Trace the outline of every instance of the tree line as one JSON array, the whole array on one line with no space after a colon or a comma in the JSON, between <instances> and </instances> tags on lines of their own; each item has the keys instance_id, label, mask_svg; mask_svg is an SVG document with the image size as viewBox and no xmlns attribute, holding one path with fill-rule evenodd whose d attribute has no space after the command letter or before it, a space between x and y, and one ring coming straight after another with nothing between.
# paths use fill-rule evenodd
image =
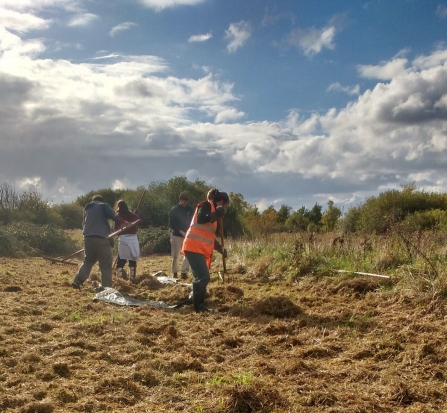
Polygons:
<instances>
[{"instance_id":1,"label":"tree line","mask_svg":"<svg viewBox=\"0 0 447 413\"><path fill-rule=\"evenodd\" d=\"M325 210L318 202L310 209L303 206L295 211L291 206L281 205L278 210L272 205L262 211L245 200L242 194L230 192L230 207L224 218L225 235L235 238L264 236L278 232L328 232L336 230L341 232L382 234L398 225L402 229L412 231L444 228L447 223L447 194L428 192L417 189L414 184L409 184L398 190L389 190L368 198L363 203L349 208L344 215L332 200L328 200ZM9 183L0 184L0 222L5 226L19 222L28 222L34 225L51 225L64 229L81 229L83 208L91 199L94 194L99 194L113 207L119 199L125 200L131 209L135 209L144 191L146 191L138 211L146 228L158 229L159 233L168 232L168 212L178 201L179 194L183 191L188 191L190 204L194 206L205 198L210 186L201 180L189 181L185 176L178 176L165 181L155 181L135 189L115 189L105 188L91 191L70 203L53 204L37 191L27 191L19 192Z\"/></svg>"}]
</instances>

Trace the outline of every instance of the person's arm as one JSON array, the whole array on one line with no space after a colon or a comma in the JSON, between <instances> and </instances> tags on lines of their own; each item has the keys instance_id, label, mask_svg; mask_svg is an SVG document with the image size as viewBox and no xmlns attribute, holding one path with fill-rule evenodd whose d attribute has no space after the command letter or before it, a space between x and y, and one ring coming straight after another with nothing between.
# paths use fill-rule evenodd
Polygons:
<instances>
[{"instance_id":1,"label":"person's arm","mask_svg":"<svg viewBox=\"0 0 447 413\"><path fill-rule=\"evenodd\" d=\"M199 205L198 209L197 218L197 222L198 224L202 224L211 222L211 219L209 215L211 212L211 205L208 201L204 201Z\"/></svg>"},{"instance_id":2,"label":"person's arm","mask_svg":"<svg viewBox=\"0 0 447 413\"><path fill-rule=\"evenodd\" d=\"M102 204L104 215L105 215L107 219L113 220L115 223L115 228L118 229L122 228L126 223L127 225L127 221L120 217L118 213L117 213L111 208L109 204L105 203Z\"/></svg>"}]
</instances>

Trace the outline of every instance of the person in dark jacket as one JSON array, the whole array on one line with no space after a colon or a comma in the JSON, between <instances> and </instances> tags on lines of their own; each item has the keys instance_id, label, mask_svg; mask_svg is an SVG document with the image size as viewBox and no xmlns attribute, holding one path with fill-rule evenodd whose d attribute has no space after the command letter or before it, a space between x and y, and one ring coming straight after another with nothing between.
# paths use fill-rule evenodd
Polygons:
<instances>
[{"instance_id":1,"label":"person in dark jacket","mask_svg":"<svg viewBox=\"0 0 447 413\"><path fill-rule=\"evenodd\" d=\"M137 262L140 255L140 250L139 241L137 235L137 224L123 231L118 238L118 257L116 271L116 275L121 278L123 278L124 267L127 261L129 262L129 278L131 283L135 283L136 277ZM134 222L140 219L139 215L129 210L127 203L123 200L120 200L116 203L115 210L124 221L130 222ZM116 231L122 228L122 224L115 222L115 226L114 230Z\"/></svg>"},{"instance_id":2,"label":"person in dark jacket","mask_svg":"<svg viewBox=\"0 0 447 413\"><path fill-rule=\"evenodd\" d=\"M107 238L111 231L110 228L109 219L120 223L124 221L112 209L109 204L105 203L103 197L99 195L94 195L91 202L86 205L83 212L84 261L79 270L72 283L72 287L79 290L84 282L89 278L92 268L98 261L101 274L101 285L96 288L96 292L102 291L106 287L112 287L112 262L113 258L112 251L112 242L114 241Z\"/></svg>"},{"instance_id":3,"label":"person in dark jacket","mask_svg":"<svg viewBox=\"0 0 447 413\"><path fill-rule=\"evenodd\" d=\"M178 268L179 270L179 264L181 257L181 251L185 235L190 225L194 212L194 210L192 206L188 204L189 197L187 192L182 192L179 196L179 203L170 210L168 224L171 230L171 235L170 237L172 262L171 267L172 273L174 278L177 278ZM187 275L189 270L189 263L186 257L184 257L181 266L181 279L187 279Z\"/></svg>"}]
</instances>

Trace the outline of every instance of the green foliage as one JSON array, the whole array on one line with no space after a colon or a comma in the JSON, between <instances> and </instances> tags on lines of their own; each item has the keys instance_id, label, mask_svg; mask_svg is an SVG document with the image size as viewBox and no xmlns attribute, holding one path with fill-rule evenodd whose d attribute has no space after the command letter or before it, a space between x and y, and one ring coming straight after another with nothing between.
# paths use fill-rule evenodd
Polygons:
<instances>
[{"instance_id":1,"label":"green foliage","mask_svg":"<svg viewBox=\"0 0 447 413\"><path fill-rule=\"evenodd\" d=\"M69 204L64 203L56 205L52 207L53 211L61 217L61 223L62 228L67 229L82 229L83 213L83 208L78 203L74 202Z\"/></svg>"},{"instance_id":2,"label":"green foliage","mask_svg":"<svg viewBox=\"0 0 447 413\"><path fill-rule=\"evenodd\" d=\"M302 231L317 232L320 225L321 225L322 213L322 206L316 203L311 210L306 209L304 206L290 214L290 215L286 220L284 226L287 231L296 232Z\"/></svg>"},{"instance_id":3,"label":"green foliage","mask_svg":"<svg viewBox=\"0 0 447 413\"><path fill-rule=\"evenodd\" d=\"M159 254L170 253L170 235L168 227L151 227L138 230L138 239L139 239L141 255L145 256L153 254Z\"/></svg>"},{"instance_id":4,"label":"green foliage","mask_svg":"<svg viewBox=\"0 0 447 413\"><path fill-rule=\"evenodd\" d=\"M340 209L334 206L334 202L330 199L327 204L327 209L323 214L321 218L321 224L323 225L323 229L326 231L332 231L334 230L336 226L338 221L342 214Z\"/></svg>"},{"instance_id":5,"label":"green foliage","mask_svg":"<svg viewBox=\"0 0 447 413\"><path fill-rule=\"evenodd\" d=\"M402 222L401 227L405 232L412 232L430 230L445 230L447 227L447 211L438 209L431 210L420 212L416 212L413 214L408 214Z\"/></svg>"},{"instance_id":6,"label":"green foliage","mask_svg":"<svg viewBox=\"0 0 447 413\"><path fill-rule=\"evenodd\" d=\"M5 257L9 257L14 258L18 256L18 252L16 247L14 238L5 233L5 229L0 227L0 256Z\"/></svg>"},{"instance_id":7,"label":"green foliage","mask_svg":"<svg viewBox=\"0 0 447 413\"><path fill-rule=\"evenodd\" d=\"M276 219L279 224L284 225L287 220L290 216L292 211L292 208L288 206L283 204L278 211Z\"/></svg>"},{"instance_id":8,"label":"green foliage","mask_svg":"<svg viewBox=\"0 0 447 413\"><path fill-rule=\"evenodd\" d=\"M75 244L67 234L60 228L52 224L39 225L28 222L19 221L14 222L7 226L0 228L0 255L9 256L16 256L21 254L32 255L61 255L70 253L76 248ZM14 246L15 253L10 249Z\"/></svg>"},{"instance_id":9,"label":"green foliage","mask_svg":"<svg viewBox=\"0 0 447 413\"><path fill-rule=\"evenodd\" d=\"M51 223L57 225L61 225L62 221L60 216L52 210L51 203L43 198L42 194L35 191L25 191L21 193L15 191L15 190L9 183L4 183L0 185L0 221L6 224L16 221L26 221L38 224L42 224Z\"/></svg>"},{"instance_id":10,"label":"green foliage","mask_svg":"<svg viewBox=\"0 0 447 413\"><path fill-rule=\"evenodd\" d=\"M343 221L347 221L342 224L343 228L366 234L376 233L382 234L388 231L396 224L406 219L408 215L419 213L435 209L447 210L447 194L429 193L422 190L417 190L413 184L402 187L401 191L395 190L390 190L382 193L377 196L368 198L364 204L348 211Z\"/></svg>"}]
</instances>

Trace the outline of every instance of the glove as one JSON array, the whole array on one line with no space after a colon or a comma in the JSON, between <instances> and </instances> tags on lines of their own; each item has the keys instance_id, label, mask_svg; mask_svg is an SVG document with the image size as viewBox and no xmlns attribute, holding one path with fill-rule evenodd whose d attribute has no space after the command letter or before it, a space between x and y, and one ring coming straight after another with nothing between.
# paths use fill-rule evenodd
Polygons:
<instances>
[{"instance_id":1,"label":"glove","mask_svg":"<svg viewBox=\"0 0 447 413\"><path fill-rule=\"evenodd\" d=\"M210 212L208 215L210 219L211 224L212 223L216 221L224 215L225 211L223 207L222 206L218 206L215 211L216 212Z\"/></svg>"},{"instance_id":2,"label":"glove","mask_svg":"<svg viewBox=\"0 0 447 413\"><path fill-rule=\"evenodd\" d=\"M225 210L223 206L219 206L217 207L216 208L215 213L218 218L220 218L224 216L225 212Z\"/></svg>"}]
</instances>

